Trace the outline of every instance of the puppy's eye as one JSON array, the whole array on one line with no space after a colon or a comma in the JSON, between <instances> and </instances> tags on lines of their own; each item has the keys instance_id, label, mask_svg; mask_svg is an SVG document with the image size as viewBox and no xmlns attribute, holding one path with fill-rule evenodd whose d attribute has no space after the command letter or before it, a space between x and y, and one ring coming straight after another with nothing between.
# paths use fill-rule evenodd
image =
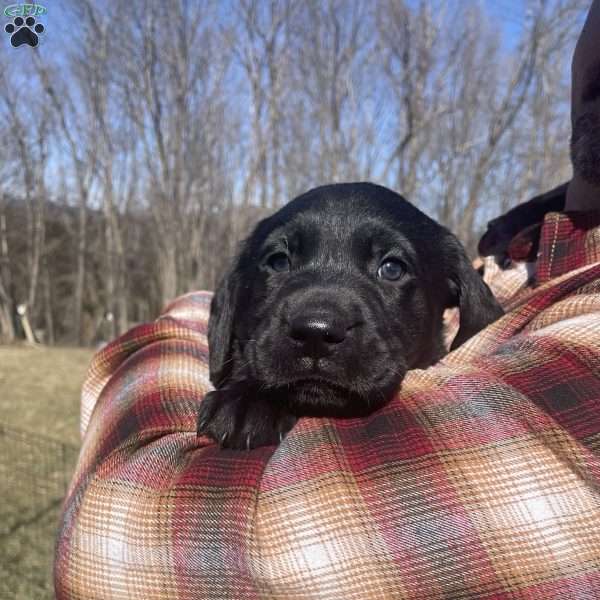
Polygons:
<instances>
[{"instance_id":1,"label":"puppy's eye","mask_svg":"<svg viewBox=\"0 0 600 600\"><path fill-rule=\"evenodd\" d=\"M274 271L279 272L285 272L290 270L291 266L290 259L286 254L282 253L277 253L268 258L268 264Z\"/></svg>"},{"instance_id":2,"label":"puppy's eye","mask_svg":"<svg viewBox=\"0 0 600 600\"><path fill-rule=\"evenodd\" d=\"M386 259L380 266L377 272L378 278L383 279L390 281L395 281L400 279L404 273L404 269L402 263L396 259Z\"/></svg>"}]
</instances>

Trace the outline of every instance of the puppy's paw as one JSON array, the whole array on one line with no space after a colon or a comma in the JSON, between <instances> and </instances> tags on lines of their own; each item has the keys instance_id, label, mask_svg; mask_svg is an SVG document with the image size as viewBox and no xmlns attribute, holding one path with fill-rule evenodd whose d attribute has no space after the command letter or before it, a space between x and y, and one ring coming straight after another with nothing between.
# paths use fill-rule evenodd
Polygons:
<instances>
[{"instance_id":1,"label":"puppy's paw","mask_svg":"<svg viewBox=\"0 0 600 600\"><path fill-rule=\"evenodd\" d=\"M275 402L240 387L232 387L213 391L206 394L200 406L197 423L197 435L207 435L219 443L222 447L247 450L261 446L279 444L298 419Z\"/></svg>"}]
</instances>

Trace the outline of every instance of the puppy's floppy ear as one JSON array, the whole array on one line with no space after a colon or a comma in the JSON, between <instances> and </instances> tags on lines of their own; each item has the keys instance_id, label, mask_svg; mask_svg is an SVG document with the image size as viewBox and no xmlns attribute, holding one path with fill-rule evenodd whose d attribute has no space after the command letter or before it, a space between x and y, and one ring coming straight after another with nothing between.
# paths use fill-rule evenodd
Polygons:
<instances>
[{"instance_id":1,"label":"puppy's floppy ear","mask_svg":"<svg viewBox=\"0 0 600 600\"><path fill-rule=\"evenodd\" d=\"M210 380L217 389L227 378L232 368L233 348L234 337L233 332L237 301L240 284L240 277L234 266L223 277L211 301L210 314L208 326L209 364Z\"/></svg>"},{"instance_id":2,"label":"puppy's floppy ear","mask_svg":"<svg viewBox=\"0 0 600 600\"><path fill-rule=\"evenodd\" d=\"M471 337L503 315L503 310L480 275L472 266L458 241L454 240L454 251L449 254L453 256L452 263L448 264L449 270L448 282L450 293L449 306L458 306L460 313L460 326L457 334L451 345L452 351Z\"/></svg>"},{"instance_id":3,"label":"puppy's floppy ear","mask_svg":"<svg viewBox=\"0 0 600 600\"><path fill-rule=\"evenodd\" d=\"M209 363L209 372L210 380L216 388L222 387L230 377L235 366L235 360L239 352L236 335L236 324L239 331L241 319L238 311L250 290L252 277L248 275L250 267L258 260L257 253L262 241L270 230L270 217L259 222L255 227L249 237L241 242L237 252L224 276L221 280L212 299L208 327Z\"/></svg>"}]
</instances>

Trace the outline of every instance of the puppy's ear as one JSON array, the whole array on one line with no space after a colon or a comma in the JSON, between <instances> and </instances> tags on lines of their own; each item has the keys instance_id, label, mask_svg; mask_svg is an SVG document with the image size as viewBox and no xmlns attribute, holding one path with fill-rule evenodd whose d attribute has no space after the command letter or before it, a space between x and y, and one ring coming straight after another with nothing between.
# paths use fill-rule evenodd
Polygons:
<instances>
[{"instance_id":1,"label":"puppy's ear","mask_svg":"<svg viewBox=\"0 0 600 600\"><path fill-rule=\"evenodd\" d=\"M210 380L217 389L228 377L232 367L234 337L233 332L240 279L239 275L234 267L223 277L211 301L210 314L208 326L209 366Z\"/></svg>"},{"instance_id":2,"label":"puppy's ear","mask_svg":"<svg viewBox=\"0 0 600 600\"><path fill-rule=\"evenodd\" d=\"M503 315L503 310L482 278L469 261L461 246L455 250L453 263L450 267L450 275L448 279L450 294L449 306L458 306L460 314L460 326L457 334L451 345L452 351L471 337Z\"/></svg>"}]
</instances>

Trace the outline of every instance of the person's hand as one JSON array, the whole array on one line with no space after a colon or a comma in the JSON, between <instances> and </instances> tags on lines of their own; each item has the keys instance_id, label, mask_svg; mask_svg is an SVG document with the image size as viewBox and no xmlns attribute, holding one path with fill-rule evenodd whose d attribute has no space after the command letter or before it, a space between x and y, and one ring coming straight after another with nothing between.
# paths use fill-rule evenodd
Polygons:
<instances>
[{"instance_id":1,"label":"person's hand","mask_svg":"<svg viewBox=\"0 0 600 600\"><path fill-rule=\"evenodd\" d=\"M513 208L499 217L488 222L486 231L479 242L478 251L481 256L495 256L498 263L502 266L511 259L520 260L530 262L535 260L539 244L539 234L545 215L549 212L561 211L564 209L569 181L551 190L535 197Z\"/></svg>"}]
</instances>

